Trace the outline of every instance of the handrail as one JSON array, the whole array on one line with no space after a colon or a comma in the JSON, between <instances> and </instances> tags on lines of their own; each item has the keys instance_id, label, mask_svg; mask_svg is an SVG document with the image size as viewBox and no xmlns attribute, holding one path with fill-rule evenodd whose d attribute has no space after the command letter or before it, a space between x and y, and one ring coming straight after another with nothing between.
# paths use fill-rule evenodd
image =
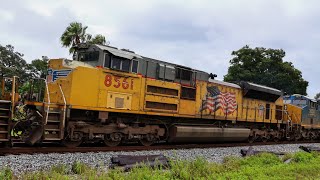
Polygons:
<instances>
[{"instance_id":1,"label":"handrail","mask_svg":"<svg viewBox=\"0 0 320 180\"><path fill-rule=\"evenodd\" d=\"M48 118L49 114L50 106L51 103L49 90L48 85L48 83L46 79L42 78L33 78L34 80L38 79L39 80L43 80L45 83L47 95L47 103L45 103L45 98L43 99L43 103L47 104L46 118L45 119L44 125L48 124L47 123Z\"/></svg>"},{"instance_id":2,"label":"handrail","mask_svg":"<svg viewBox=\"0 0 320 180\"><path fill-rule=\"evenodd\" d=\"M16 80L17 76L13 76L12 81L12 89L11 104L12 102L11 107L11 117L12 119L14 115L15 105L15 101L16 87Z\"/></svg>"},{"instance_id":3,"label":"handrail","mask_svg":"<svg viewBox=\"0 0 320 180\"><path fill-rule=\"evenodd\" d=\"M61 84L59 84L59 88L61 92L63 99L64 103L63 114L62 124L61 122L62 126L61 128L64 128L66 115L66 99L64 93L62 89ZM63 132L62 130L61 133Z\"/></svg>"}]
</instances>

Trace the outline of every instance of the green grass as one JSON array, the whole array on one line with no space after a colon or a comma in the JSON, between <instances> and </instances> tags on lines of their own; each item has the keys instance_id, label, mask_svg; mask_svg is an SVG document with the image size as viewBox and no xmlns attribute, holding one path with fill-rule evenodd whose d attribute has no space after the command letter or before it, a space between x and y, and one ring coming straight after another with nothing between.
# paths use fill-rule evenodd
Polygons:
<instances>
[{"instance_id":1,"label":"green grass","mask_svg":"<svg viewBox=\"0 0 320 180\"><path fill-rule=\"evenodd\" d=\"M71 179L86 179L90 180L109 179L131 180L150 179L154 180L171 179L204 179L202 180L211 179L260 179L265 179L269 180L278 179L320 179L320 155L316 153L299 152L294 154L289 154L282 157L266 153L244 158L232 157L228 157L224 159L223 163L211 163L202 158L198 158L194 161L176 160L178 161L172 160L170 163L171 167L167 169L161 167L153 169L145 165L139 168L135 168L128 172L125 172L120 169L105 170L92 168L80 162L74 162L72 166L68 167L64 165L53 166L50 171L42 171L23 174L21 178L29 180L40 179L68 180ZM0 171L0 179L16 179L10 169L6 168ZM291 159L290 163L284 163L287 159Z\"/></svg>"}]
</instances>

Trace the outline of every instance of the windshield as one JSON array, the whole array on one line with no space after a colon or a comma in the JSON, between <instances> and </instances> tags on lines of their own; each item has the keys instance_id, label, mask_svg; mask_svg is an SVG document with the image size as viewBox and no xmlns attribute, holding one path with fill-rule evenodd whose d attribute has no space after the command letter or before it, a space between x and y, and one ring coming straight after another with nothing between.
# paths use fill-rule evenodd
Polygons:
<instances>
[{"instance_id":1,"label":"windshield","mask_svg":"<svg viewBox=\"0 0 320 180\"><path fill-rule=\"evenodd\" d=\"M98 61L99 59L99 52L97 51L92 51L90 52L79 52L78 60L83 62L92 61Z\"/></svg>"}]
</instances>

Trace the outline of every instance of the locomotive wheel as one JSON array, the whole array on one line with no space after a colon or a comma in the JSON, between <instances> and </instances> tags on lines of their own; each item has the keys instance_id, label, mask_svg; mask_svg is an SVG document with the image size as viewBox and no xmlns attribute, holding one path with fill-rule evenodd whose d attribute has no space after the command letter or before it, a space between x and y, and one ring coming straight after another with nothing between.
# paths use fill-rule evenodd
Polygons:
<instances>
[{"instance_id":1,"label":"locomotive wheel","mask_svg":"<svg viewBox=\"0 0 320 180\"><path fill-rule=\"evenodd\" d=\"M105 137L104 142L106 146L112 147L117 146L121 143L122 135L119 133L111 133L113 134L109 134L105 135Z\"/></svg>"},{"instance_id":2,"label":"locomotive wheel","mask_svg":"<svg viewBox=\"0 0 320 180\"><path fill-rule=\"evenodd\" d=\"M315 141L317 138L315 134L314 133L310 133L309 136L311 141Z\"/></svg>"},{"instance_id":3,"label":"locomotive wheel","mask_svg":"<svg viewBox=\"0 0 320 180\"><path fill-rule=\"evenodd\" d=\"M255 137L253 136L249 136L248 139L249 144L250 143L254 143L255 139Z\"/></svg>"},{"instance_id":4,"label":"locomotive wheel","mask_svg":"<svg viewBox=\"0 0 320 180\"><path fill-rule=\"evenodd\" d=\"M80 146L83 141L82 140L83 134L80 132L74 132L73 137L75 139L71 140L70 138L64 138L66 139L62 140L62 144L67 147L70 148L74 148Z\"/></svg>"},{"instance_id":5,"label":"locomotive wheel","mask_svg":"<svg viewBox=\"0 0 320 180\"><path fill-rule=\"evenodd\" d=\"M150 146L155 143L155 138L153 134L147 134L147 135L140 139L139 140L140 144L144 146Z\"/></svg>"},{"instance_id":6,"label":"locomotive wheel","mask_svg":"<svg viewBox=\"0 0 320 180\"><path fill-rule=\"evenodd\" d=\"M298 140L302 139L302 137L300 133L298 132L297 131L294 135L294 141L300 141Z\"/></svg>"},{"instance_id":7,"label":"locomotive wheel","mask_svg":"<svg viewBox=\"0 0 320 180\"><path fill-rule=\"evenodd\" d=\"M263 137L261 138L262 142L266 143L268 140L268 138L267 137Z\"/></svg>"},{"instance_id":8,"label":"locomotive wheel","mask_svg":"<svg viewBox=\"0 0 320 180\"><path fill-rule=\"evenodd\" d=\"M70 148L74 148L80 146L82 142L82 140L77 141L63 140L62 143L65 147Z\"/></svg>"}]
</instances>

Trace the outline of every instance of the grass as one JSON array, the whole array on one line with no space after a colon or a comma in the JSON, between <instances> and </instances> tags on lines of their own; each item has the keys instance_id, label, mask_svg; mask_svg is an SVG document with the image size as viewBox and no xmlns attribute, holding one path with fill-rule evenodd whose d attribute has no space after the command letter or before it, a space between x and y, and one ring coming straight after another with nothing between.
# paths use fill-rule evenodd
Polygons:
<instances>
[{"instance_id":1,"label":"grass","mask_svg":"<svg viewBox=\"0 0 320 180\"><path fill-rule=\"evenodd\" d=\"M125 172L120 169L103 170L101 169L92 168L80 162L74 162L72 166L68 167L65 165L58 165L53 167L48 171L42 171L23 174L21 178L29 180L40 179L55 179L59 180L80 179L92 180L107 179L133 180L148 179L156 180L169 179L204 179L240 179L265 179L269 180L276 179L320 179L320 155L316 153L299 152L294 154L289 154L282 157L265 153L244 158L232 157L228 157L224 159L223 163L211 163L202 158L198 158L194 161L178 160L177 161L173 160L170 163L171 167L167 169L161 167L153 169L145 165L139 168L135 168L128 172ZM9 168L5 168L0 171L0 179L17 179ZM291 158L290 162L286 161Z\"/></svg>"}]
</instances>

